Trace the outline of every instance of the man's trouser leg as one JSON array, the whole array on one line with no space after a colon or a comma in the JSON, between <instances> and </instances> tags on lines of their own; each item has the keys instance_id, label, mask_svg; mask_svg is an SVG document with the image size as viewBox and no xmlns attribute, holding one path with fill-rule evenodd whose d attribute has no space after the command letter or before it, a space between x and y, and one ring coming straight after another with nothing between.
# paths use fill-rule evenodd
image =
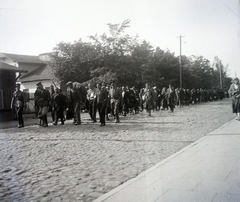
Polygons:
<instances>
[{"instance_id":1,"label":"man's trouser leg","mask_svg":"<svg viewBox=\"0 0 240 202\"><path fill-rule=\"evenodd\" d=\"M80 116L80 104L79 103L75 103L74 110L74 120L77 122L74 124L80 124L81 123Z\"/></svg>"},{"instance_id":2,"label":"man's trouser leg","mask_svg":"<svg viewBox=\"0 0 240 202\"><path fill-rule=\"evenodd\" d=\"M119 103L120 105L119 100L115 100L114 111L115 116L116 120L116 122L120 122L119 115Z\"/></svg>"}]
</instances>

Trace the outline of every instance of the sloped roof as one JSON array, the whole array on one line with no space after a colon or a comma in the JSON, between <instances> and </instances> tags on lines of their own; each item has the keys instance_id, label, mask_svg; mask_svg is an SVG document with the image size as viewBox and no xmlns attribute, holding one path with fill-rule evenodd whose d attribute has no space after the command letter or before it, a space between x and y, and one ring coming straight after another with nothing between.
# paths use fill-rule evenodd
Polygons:
<instances>
[{"instance_id":1,"label":"sloped roof","mask_svg":"<svg viewBox=\"0 0 240 202\"><path fill-rule=\"evenodd\" d=\"M23 76L18 80L22 82L22 83L32 81L50 80L52 79L52 71L49 66L45 65L42 65L40 66L36 69L28 74Z\"/></svg>"},{"instance_id":2,"label":"sloped roof","mask_svg":"<svg viewBox=\"0 0 240 202\"><path fill-rule=\"evenodd\" d=\"M16 72L22 72L26 73L29 72L21 68L10 65L0 61L0 70L4 70Z\"/></svg>"},{"instance_id":3,"label":"sloped roof","mask_svg":"<svg viewBox=\"0 0 240 202\"><path fill-rule=\"evenodd\" d=\"M17 54L5 53L0 53L3 55L7 57L16 62L21 63L30 63L43 64L47 64L44 61L40 60L38 56L22 55Z\"/></svg>"}]
</instances>

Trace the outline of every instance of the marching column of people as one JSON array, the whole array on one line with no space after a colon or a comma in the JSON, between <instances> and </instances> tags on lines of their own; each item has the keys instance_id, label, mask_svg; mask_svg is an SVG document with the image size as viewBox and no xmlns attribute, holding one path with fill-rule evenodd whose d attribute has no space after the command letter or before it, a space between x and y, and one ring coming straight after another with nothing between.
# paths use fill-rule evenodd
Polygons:
<instances>
[{"instance_id":1,"label":"marching column of people","mask_svg":"<svg viewBox=\"0 0 240 202\"><path fill-rule=\"evenodd\" d=\"M114 117L114 123L120 123L120 114L124 117L146 111L149 117L152 115L152 111L167 110L173 113L176 107L182 108L181 107L217 100L221 100L226 96L222 90L212 89L214 90L204 89L194 89L174 88L170 83L168 88L164 87L161 89L146 83L144 88L142 88L138 91L134 86L130 89L128 85L117 88L115 81L109 85L91 82L86 87L77 82L72 82L70 81L66 83L66 93L64 95L61 89L52 85L50 86L49 90L45 90L41 82L36 83L37 88L34 94L35 106L35 113L39 120L39 125L46 128L48 125L47 113L50 112L52 117L53 125L57 125L59 120L61 121L60 125L64 125L66 120L71 120L74 125L81 125L81 114L83 109L89 113L90 119L93 123L97 123L97 111L99 115L100 126L105 126L110 117ZM20 89L20 84L16 84L16 91L14 92L11 104L12 109L16 111L19 122L18 127L24 127L23 115L23 109L25 105L24 93ZM228 92L230 96L234 97L233 102L233 112L237 114L237 119L240 120L239 99L236 95L239 84L239 80L235 79Z\"/></svg>"}]
</instances>

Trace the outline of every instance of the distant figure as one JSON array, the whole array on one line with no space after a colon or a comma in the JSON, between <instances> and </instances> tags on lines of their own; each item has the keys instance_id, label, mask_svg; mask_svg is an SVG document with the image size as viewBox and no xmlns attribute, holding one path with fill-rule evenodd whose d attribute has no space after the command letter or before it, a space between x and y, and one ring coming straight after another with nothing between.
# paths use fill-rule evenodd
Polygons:
<instances>
[{"instance_id":1,"label":"distant figure","mask_svg":"<svg viewBox=\"0 0 240 202\"><path fill-rule=\"evenodd\" d=\"M126 91L126 87L124 86L122 86L122 93L121 91L122 95L122 112L123 116L126 116L129 111L128 108L129 110L129 105L128 107L129 101L129 91Z\"/></svg>"},{"instance_id":2,"label":"distant figure","mask_svg":"<svg viewBox=\"0 0 240 202\"><path fill-rule=\"evenodd\" d=\"M233 113L237 114L236 115L236 120L240 121L240 87L239 80L240 79L236 78L232 81L234 82L230 85L230 87L228 91L230 97L232 97L232 109Z\"/></svg>"},{"instance_id":3,"label":"distant figure","mask_svg":"<svg viewBox=\"0 0 240 202\"><path fill-rule=\"evenodd\" d=\"M66 114L66 118L67 120L75 118L74 117L74 110L73 95L73 84L70 80L66 85L67 85L67 92L66 96L67 102ZM74 120L73 123L74 124L75 124Z\"/></svg>"},{"instance_id":4,"label":"distant figure","mask_svg":"<svg viewBox=\"0 0 240 202\"><path fill-rule=\"evenodd\" d=\"M170 107L170 111L173 112L175 107L175 99L176 97L175 90L169 83L169 88L167 90L167 96L168 100L167 98L169 109Z\"/></svg>"},{"instance_id":5,"label":"distant figure","mask_svg":"<svg viewBox=\"0 0 240 202\"><path fill-rule=\"evenodd\" d=\"M11 102L11 107L12 109L15 108L15 110L17 113L18 124L18 128L20 128L24 127L23 113L23 109L25 106L25 101L23 92L20 89L20 84L16 84L16 90L13 94L13 96Z\"/></svg>"},{"instance_id":6,"label":"distant figure","mask_svg":"<svg viewBox=\"0 0 240 202\"><path fill-rule=\"evenodd\" d=\"M40 97L41 92L38 85L37 86L37 87L34 93L34 101L35 107L34 105L35 109L35 118L39 118L38 117L39 110L38 101ZM40 126L40 123L39 124Z\"/></svg>"},{"instance_id":7,"label":"distant figure","mask_svg":"<svg viewBox=\"0 0 240 202\"><path fill-rule=\"evenodd\" d=\"M54 116L55 114L54 110L53 101L55 93L54 87L52 84L50 87L49 93L50 91L50 99L49 108L49 112L51 112L52 121L54 122L55 118Z\"/></svg>"},{"instance_id":8,"label":"distant figure","mask_svg":"<svg viewBox=\"0 0 240 202\"><path fill-rule=\"evenodd\" d=\"M145 101L144 98L144 88L141 88L139 94L139 99L140 111L142 112L144 110L144 106L143 106Z\"/></svg>"},{"instance_id":9,"label":"distant figure","mask_svg":"<svg viewBox=\"0 0 240 202\"><path fill-rule=\"evenodd\" d=\"M162 91L161 92L161 110L163 110L168 109L167 96L167 91L166 87L163 87Z\"/></svg>"},{"instance_id":10,"label":"distant figure","mask_svg":"<svg viewBox=\"0 0 240 202\"><path fill-rule=\"evenodd\" d=\"M96 121L96 117L97 105L97 101L96 97L97 97L95 84L93 83L89 83L89 88L87 92L87 98L89 105L89 114L92 122L95 123Z\"/></svg>"},{"instance_id":11,"label":"distant figure","mask_svg":"<svg viewBox=\"0 0 240 202\"><path fill-rule=\"evenodd\" d=\"M79 85L77 84L79 83L75 82L73 84L73 100L74 116L74 124L76 125L80 125L81 123L80 108L80 98L81 100L80 93L80 88L76 87Z\"/></svg>"},{"instance_id":12,"label":"distant figure","mask_svg":"<svg viewBox=\"0 0 240 202\"><path fill-rule=\"evenodd\" d=\"M148 113L148 116L151 116L151 111L153 108L154 102L153 104L153 99L154 95L153 94L153 90L150 85L151 84L146 83L145 85L143 99L145 102L145 108Z\"/></svg>"},{"instance_id":13,"label":"distant figure","mask_svg":"<svg viewBox=\"0 0 240 202\"><path fill-rule=\"evenodd\" d=\"M50 92L48 90L44 89L42 83L40 82L38 83L37 84L37 85L40 91L39 95L39 99L37 104L39 107L39 112L38 116L40 120L40 126L44 127L48 127L47 113L48 113L50 101Z\"/></svg>"},{"instance_id":14,"label":"distant figure","mask_svg":"<svg viewBox=\"0 0 240 202\"><path fill-rule=\"evenodd\" d=\"M107 106L108 94L108 93L104 85L99 84L98 87L99 90L97 96L97 103L100 120L100 124L101 122L100 126L105 126L105 111Z\"/></svg>"},{"instance_id":15,"label":"distant figure","mask_svg":"<svg viewBox=\"0 0 240 202\"><path fill-rule=\"evenodd\" d=\"M59 118L61 121L61 125L64 125L64 111L66 108L66 96L63 95L61 89L57 88L56 87L56 92L53 99L53 105L55 116L54 114L55 119L53 124L56 125L57 125Z\"/></svg>"},{"instance_id":16,"label":"distant figure","mask_svg":"<svg viewBox=\"0 0 240 202\"><path fill-rule=\"evenodd\" d=\"M119 115L119 107L121 103L122 99L122 95L120 90L116 88L116 85L113 81L111 84L111 89L109 91L109 95L111 107L111 111L113 112L115 120L115 123L119 123L120 122Z\"/></svg>"}]
</instances>

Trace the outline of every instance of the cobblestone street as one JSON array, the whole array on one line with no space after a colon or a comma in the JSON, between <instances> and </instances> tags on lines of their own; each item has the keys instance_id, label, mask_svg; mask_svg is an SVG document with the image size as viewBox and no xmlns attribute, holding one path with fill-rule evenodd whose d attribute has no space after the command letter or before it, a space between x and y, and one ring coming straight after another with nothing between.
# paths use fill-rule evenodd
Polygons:
<instances>
[{"instance_id":1,"label":"cobblestone street","mask_svg":"<svg viewBox=\"0 0 240 202\"><path fill-rule=\"evenodd\" d=\"M91 201L121 184L132 178L174 153L185 147L196 140L234 118L234 116L231 112L231 100L227 99L222 101L217 101L175 109L174 114L167 111L158 111L152 113L152 117L148 117L146 112L125 117L120 117L120 124L115 124L111 119L105 127L99 127L99 123L92 123L84 118L82 125L76 126L69 121L64 125L53 126L51 123L48 128L44 128L34 125L19 129L15 128L0 130L0 201L7 202L20 201L24 202L33 201Z\"/></svg>"}]
</instances>

